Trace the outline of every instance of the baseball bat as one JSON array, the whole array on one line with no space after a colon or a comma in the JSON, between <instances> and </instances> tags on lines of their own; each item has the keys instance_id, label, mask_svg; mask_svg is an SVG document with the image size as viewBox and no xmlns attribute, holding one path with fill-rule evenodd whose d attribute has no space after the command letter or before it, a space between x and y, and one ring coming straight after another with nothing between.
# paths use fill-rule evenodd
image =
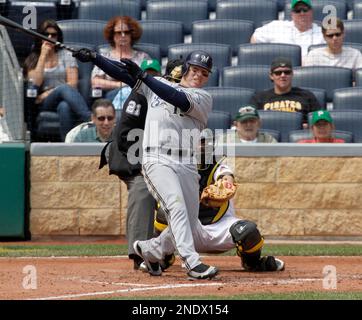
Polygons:
<instances>
[{"instance_id":1,"label":"baseball bat","mask_svg":"<svg viewBox=\"0 0 362 320\"><path fill-rule=\"evenodd\" d=\"M22 32L37 38L39 38L43 40L51 43L58 47L65 49L72 52L77 52L77 50L71 47L67 46L60 42L52 40L52 39L45 36L33 30L24 28L23 26L11 20L0 15L0 24L9 27L16 29Z\"/></svg>"}]
</instances>

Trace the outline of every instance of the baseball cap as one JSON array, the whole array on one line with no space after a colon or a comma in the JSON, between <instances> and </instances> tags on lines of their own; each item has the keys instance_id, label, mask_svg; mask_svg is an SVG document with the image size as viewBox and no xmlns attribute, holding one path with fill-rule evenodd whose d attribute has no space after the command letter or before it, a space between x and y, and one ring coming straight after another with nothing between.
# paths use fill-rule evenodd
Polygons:
<instances>
[{"instance_id":1,"label":"baseball cap","mask_svg":"<svg viewBox=\"0 0 362 320\"><path fill-rule=\"evenodd\" d=\"M302 3L303 3L309 7L311 8L312 7L311 2L310 0L292 0L291 3L291 8L293 9L297 4L301 2Z\"/></svg>"},{"instance_id":2,"label":"baseball cap","mask_svg":"<svg viewBox=\"0 0 362 320\"><path fill-rule=\"evenodd\" d=\"M326 121L330 123L334 123L333 122L332 118L330 114L327 110L317 110L319 111L314 111L312 114L312 119L311 124L313 125L319 121L322 120Z\"/></svg>"},{"instance_id":3,"label":"baseball cap","mask_svg":"<svg viewBox=\"0 0 362 320\"><path fill-rule=\"evenodd\" d=\"M140 66L143 71L150 69L154 70L158 72L161 72L161 67L159 61L155 59L146 59L142 61L141 66Z\"/></svg>"},{"instance_id":4,"label":"baseball cap","mask_svg":"<svg viewBox=\"0 0 362 320\"><path fill-rule=\"evenodd\" d=\"M283 57L278 57L272 61L270 69L272 73L276 68L281 67L287 67L291 69L292 69L292 63L290 59Z\"/></svg>"},{"instance_id":5,"label":"baseball cap","mask_svg":"<svg viewBox=\"0 0 362 320\"><path fill-rule=\"evenodd\" d=\"M260 117L258 112L256 108L252 105L244 105L246 106L242 106L238 111L237 115L235 116L235 120L241 122L243 122L250 119L259 119Z\"/></svg>"}]
</instances>

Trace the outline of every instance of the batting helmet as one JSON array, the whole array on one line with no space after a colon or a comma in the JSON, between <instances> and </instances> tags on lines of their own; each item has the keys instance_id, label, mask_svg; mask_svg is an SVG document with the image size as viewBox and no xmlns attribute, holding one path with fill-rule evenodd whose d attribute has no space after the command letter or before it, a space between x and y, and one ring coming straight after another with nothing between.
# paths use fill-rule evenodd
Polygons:
<instances>
[{"instance_id":1,"label":"batting helmet","mask_svg":"<svg viewBox=\"0 0 362 320\"><path fill-rule=\"evenodd\" d=\"M212 57L206 52L201 50L198 50L191 52L186 58L182 68L182 75L186 74L188 70L190 65L195 65L203 68L210 72L211 72L212 66Z\"/></svg>"}]
</instances>

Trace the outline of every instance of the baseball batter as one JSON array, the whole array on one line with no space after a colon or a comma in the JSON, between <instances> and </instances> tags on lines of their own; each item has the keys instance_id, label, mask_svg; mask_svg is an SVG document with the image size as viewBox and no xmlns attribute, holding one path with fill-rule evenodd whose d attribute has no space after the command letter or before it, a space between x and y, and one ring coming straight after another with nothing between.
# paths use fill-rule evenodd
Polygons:
<instances>
[{"instance_id":1,"label":"baseball batter","mask_svg":"<svg viewBox=\"0 0 362 320\"><path fill-rule=\"evenodd\" d=\"M187 269L188 276L192 279L205 279L214 277L218 272L217 268L202 263L194 245L194 239L201 231L198 222L199 199L198 195L199 183L199 177L193 152L199 142L195 135L206 127L208 116L212 109L212 99L209 93L201 89L206 83L212 67L212 57L204 51L194 51L188 55L182 68L182 78L179 84L172 83L164 79L151 77L141 70L138 65L127 59L121 59L121 63L112 61L86 49L82 49L77 53L73 55L81 61L92 61L109 75L128 84L147 98L148 106L143 145L143 171L146 183L150 191L166 213L168 226L160 236L146 241L136 241L133 246L137 254L142 257L151 275L158 276L162 274L160 263L166 255L172 254L177 250Z\"/></svg>"}]
</instances>

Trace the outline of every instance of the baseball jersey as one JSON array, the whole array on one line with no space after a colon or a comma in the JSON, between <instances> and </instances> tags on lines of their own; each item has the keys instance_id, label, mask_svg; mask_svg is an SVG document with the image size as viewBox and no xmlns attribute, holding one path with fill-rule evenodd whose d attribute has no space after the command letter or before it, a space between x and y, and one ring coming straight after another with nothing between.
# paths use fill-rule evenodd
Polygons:
<instances>
[{"instance_id":1,"label":"baseball jersey","mask_svg":"<svg viewBox=\"0 0 362 320\"><path fill-rule=\"evenodd\" d=\"M162 78L157 77L156 79L176 89L185 93L190 103L190 107L188 111L184 113L178 108L162 99L149 88L146 84L142 83L137 90L146 97L148 104L148 110L146 120L144 135L143 148L146 152L155 148L165 149L170 150L185 149L189 150L197 147L194 145L190 145L190 138L182 138L183 132L184 135L189 133L187 130L191 131L196 129L200 132L206 127L208 116L212 109L212 99L210 94L204 90L199 88L186 88L177 83L172 83ZM195 141L196 144L200 141Z\"/></svg>"}]
</instances>

